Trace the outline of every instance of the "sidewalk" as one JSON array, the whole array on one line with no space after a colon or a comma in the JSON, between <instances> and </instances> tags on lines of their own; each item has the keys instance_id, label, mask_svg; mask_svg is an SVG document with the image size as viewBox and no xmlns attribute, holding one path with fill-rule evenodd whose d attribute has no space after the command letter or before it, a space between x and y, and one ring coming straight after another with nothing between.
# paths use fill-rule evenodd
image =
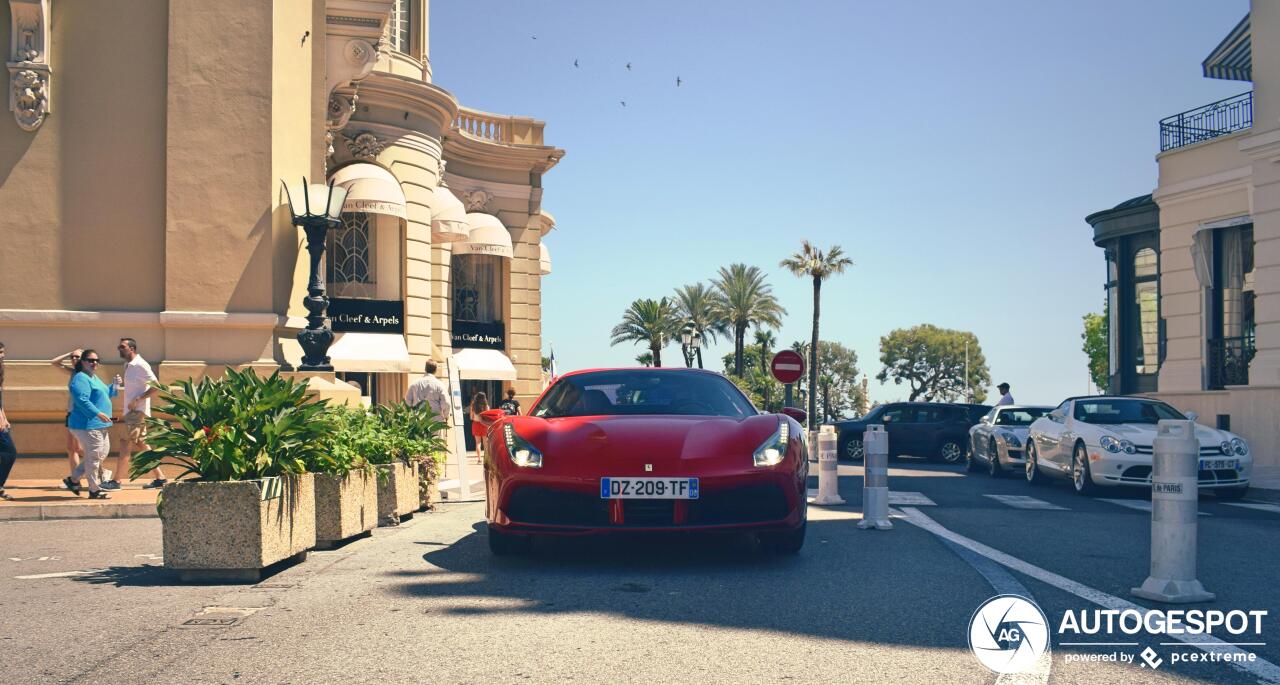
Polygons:
<instances>
[{"instance_id":1,"label":"sidewalk","mask_svg":"<svg viewBox=\"0 0 1280 685\"><path fill-rule=\"evenodd\" d=\"M125 485L121 490L109 491L110 500L89 500L85 494L76 495L65 489L58 480L10 480L5 489L6 493L13 497L14 501L0 501L0 521L19 521L98 518L153 518L157 516L156 501L159 490L141 488L141 481L136 485Z\"/></svg>"}]
</instances>

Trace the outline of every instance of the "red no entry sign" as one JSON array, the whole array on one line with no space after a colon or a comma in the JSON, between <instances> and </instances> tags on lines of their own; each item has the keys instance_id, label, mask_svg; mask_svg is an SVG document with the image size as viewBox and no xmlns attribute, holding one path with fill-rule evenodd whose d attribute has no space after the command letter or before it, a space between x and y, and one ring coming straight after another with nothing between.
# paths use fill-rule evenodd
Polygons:
<instances>
[{"instance_id":1,"label":"red no entry sign","mask_svg":"<svg viewBox=\"0 0 1280 685\"><path fill-rule=\"evenodd\" d=\"M786 384L794 383L803 376L805 369L805 363L802 355L790 350L782 350L775 355L771 363L771 373L780 382Z\"/></svg>"}]
</instances>

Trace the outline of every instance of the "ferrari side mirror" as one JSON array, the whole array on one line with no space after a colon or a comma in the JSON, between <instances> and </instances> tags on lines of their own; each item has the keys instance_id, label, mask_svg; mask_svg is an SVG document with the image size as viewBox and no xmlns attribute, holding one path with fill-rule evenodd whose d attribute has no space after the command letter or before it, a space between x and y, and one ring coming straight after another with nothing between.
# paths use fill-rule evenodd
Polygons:
<instances>
[{"instance_id":1,"label":"ferrari side mirror","mask_svg":"<svg viewBox=\"0 0 1280 685\"><path fill-rule=\"evenodd\" d=\"M781 413L792 418L803 425L806 421L808 416L806 411L798 408L788 407L783 407L780 412Z\"/></svg>"}]
</instances>

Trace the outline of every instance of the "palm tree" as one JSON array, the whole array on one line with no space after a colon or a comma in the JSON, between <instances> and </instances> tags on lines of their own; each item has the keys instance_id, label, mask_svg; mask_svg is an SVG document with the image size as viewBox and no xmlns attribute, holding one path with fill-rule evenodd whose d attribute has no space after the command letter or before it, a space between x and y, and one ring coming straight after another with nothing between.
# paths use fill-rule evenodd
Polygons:
<instances>
[{"instance_id":1,"label":"palm tree","mask_svg":"<svg viewBox=\"0 0 1280 685\"><path fill-rule=\"evenodd\" d=\"M781 326L781 317L787 312L778 302L765 278L765 274L757 267L739 263L719 268L718 277L711 281L719 296L719 309L721 316L731 328L734 338L734 376L743 377L744 340L746 331L751 325L777 328Z\"/></svg>"},{"instance_id":2,"label":"palm tree","mask_svg":"<svg viewBox=\"0 0 1280 685\"><path fill-rule=\"evenodd\" d=\"M682 286L675 291L674 305L682 325L692 324L696 330L700 332L704 343L714 343L718 335L728 334L727 324L720 314L719 299L716 291L699 282L691 285ZM703 369L702 350L700 346L696 351L698 367Z\"/></svg>"},{"instance_id":3,"label":"palm tree","mask_svg":"<svg viewBox=\"0 0 1280 685\"><path fill-rule=\"evenodd\" d=\"M794 341L791 346L790 349L798 354L803 358L807 358L809 355L810 343L802 341ZM795 390L797 401L804 401L805 393L805 378L801 377L795 384Z\"/></svg>"},{"instance_id":4,"label":"palm tree","mask_svg":"<svg viewBox=\"0 0 1280 685\"><path fill-rule=\"evenodd\" d=\"M818 362L820 307L820 296L822 283L826 278L843 273L853 262L845 256L841 247L835 244L827 253L817 249L807 240L802 240L802 250L782 260L779 264L799 277L811 277L813 286L813 321L810 351L809 386L811 390L808 400L808 415L813 418L816 414L816 406L818 382Z\"/></svg>"},{"instance_id":5,"label":"palm tree","mask_svg":"<svg viewBox=\"0 0 1280 685\"><path fill-rule=\"evenodd\" d=\"M636 362L642 366L649 367L653 366L653 356L651 352L645 351L635 357Z\"/></svg>"},{"instance_id":6,"label":"palm tree","mask_svg":"<svg viewBox=\"0 0 1280 685\"><path fill-rule=\"evenodd\" d=\"M671 338L675 327L675 317L674 308L669 300L664 297L659 300L647 299L634 300L624 313L622 321L612 329L611 345L627 342L638 342L646 344L651 352L653 365L657 367L661 366L661 350Z\"/></svg>"},{"instance_id":7,"label":"palm tree","mask_svg":"<svg viewBox=\"0 0 1280 685\"><path fill-rule=\"evenodd\" d=\"M760 347L760 368L764 373L769 373L770 367L769 359L773 348L776 343L776 339L771 330L763 328L758 328L754 334L754 343Z\"/></svg>"}]
</instances>

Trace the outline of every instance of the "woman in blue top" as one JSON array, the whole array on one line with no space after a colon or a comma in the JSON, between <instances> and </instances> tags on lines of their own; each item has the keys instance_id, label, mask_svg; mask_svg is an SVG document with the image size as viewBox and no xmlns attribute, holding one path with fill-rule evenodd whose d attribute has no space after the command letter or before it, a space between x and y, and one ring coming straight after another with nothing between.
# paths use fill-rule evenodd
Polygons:
<instances>
[{"instance_id":1,"label":"woman in blue top","mask_svg":"<svg viewBox=\"0 0 1280 685\"><path fill-rule=\"evenodd\" d=\"M71 475L63 480L64 485L75 494L79 494L81 476L88 481L89 499L109 499L108 495L101 490L98 475L101 462L108 456L110 449L108 430L112 425L110 414L112 410L111 398L116 395L121 381L118 374L113 385L107 386L95 375L101 359L96 351L89 349L84 351L68 386L72 401L72 411L67 425L79 443L84 456Z\"/></svg>"}]
</instances>

